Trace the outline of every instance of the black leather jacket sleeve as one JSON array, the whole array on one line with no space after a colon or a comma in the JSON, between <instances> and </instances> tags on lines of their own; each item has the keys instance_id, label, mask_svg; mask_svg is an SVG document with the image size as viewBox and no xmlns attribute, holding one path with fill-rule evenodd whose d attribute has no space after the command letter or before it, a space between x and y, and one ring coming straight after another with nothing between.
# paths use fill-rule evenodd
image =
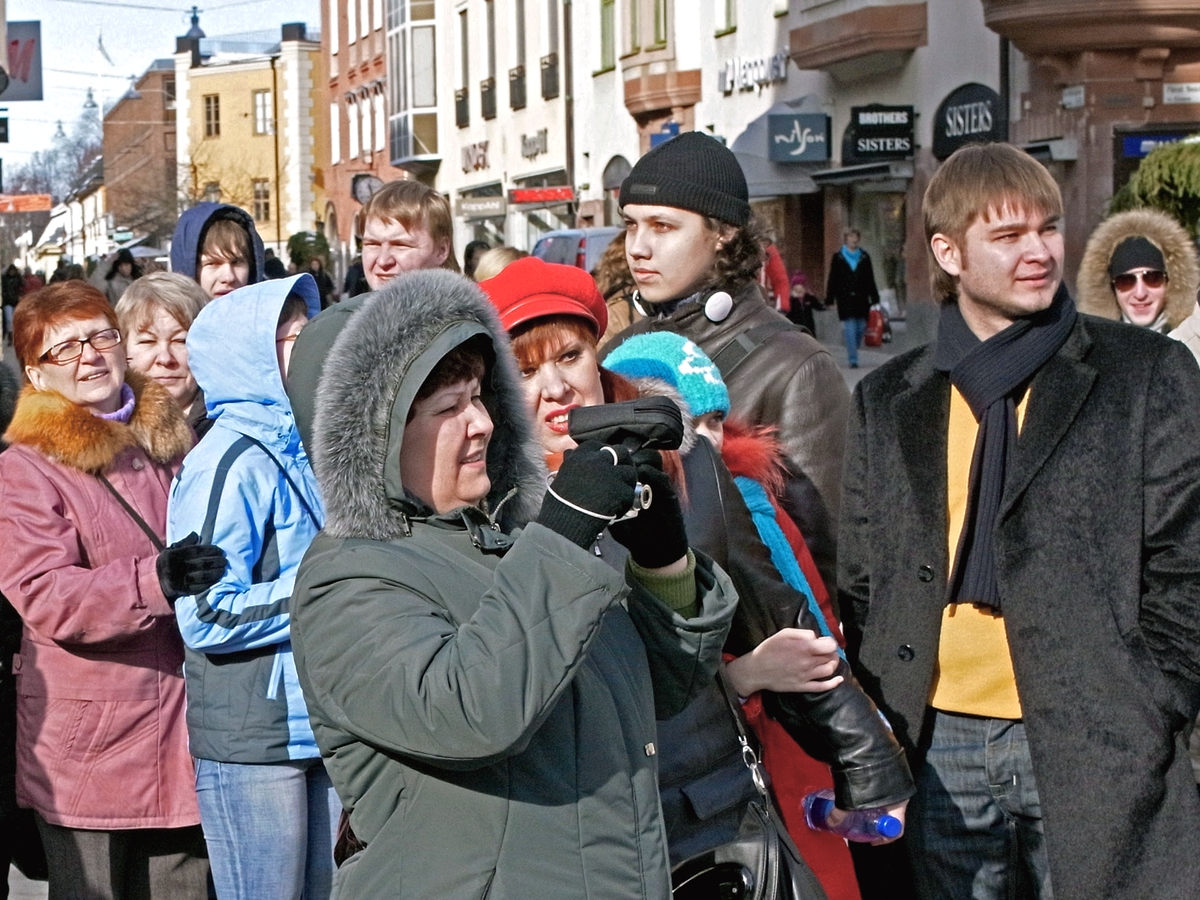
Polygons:
<instances>
[{"instance_id":1,"label":"black leather jacket sleeve","mask_svg":"<svg viewBox=\"0 0 1200 900\"><path fill-rule=\"evenodd\" d=\"M774 566L733 479L708 442L701 438L684 460L688 498L684 514L691 546L708 554L726 570L739 593L739 603L725 648L727 653L742 655L782 628L797 627L820 631L803 595L787 584ZM810 755L830 765L834 776L836 799L840 808L851 809L890 805L913 795L913 782L902 750L882 716L852 676L845 661L836 672L844 677L842 685L823 693L762 694L766 709Z\"/></svg>"}]
</instances>

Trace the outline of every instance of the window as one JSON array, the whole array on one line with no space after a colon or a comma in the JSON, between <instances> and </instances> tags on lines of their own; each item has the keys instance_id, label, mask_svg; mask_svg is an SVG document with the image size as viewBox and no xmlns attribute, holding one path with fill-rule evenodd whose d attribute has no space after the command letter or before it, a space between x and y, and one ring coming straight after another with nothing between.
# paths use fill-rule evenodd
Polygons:
<instances>
[{"instance_id":1,"label":"window","mask_svg":"<svg viewBox=\"0 0 1200 900\"><path fill-rule=\"evenodd\" d=\"M372 24L373 30L378 30L383 28L383 4L382 0L373 0L372 5Z\"/></svg>"},{"instance_id":2,"label":"window","mask_svg":"<svg viewBox=\"0 0 1200 900\"><path fill-rule=\"evenodd\" d=\"M461 68L460 77L460 88L467 89L469 85L469 31L468 12L465 8L459 13L460 61Z\"/></svg>"},{"instance_id":3,"label":"window","mask_svg":"<svg viewBox=\"0 0 1200 900\"><path fill-rule=\"evenodd\" d=\"M493 0L485 0L487 40L487 77L494 80L496 68L496 49L495 8Z\"/></svg>"},{"instance_id":4,"label":"window","mask_svg":"<svg viewBox=\"0 0 1200 900\"><path fill-rule=\"evenodd\" d=\"M558 6L559 0L547 0L547 54L553 54L557 53L559 42L559 27Z\"/></svg>"},{"instance_id":5,"label":"window","mask_svg":"<svg viewBox=\"0 0 1200 900\"><path fill-rule=\"evenodd\" d=\"M373 147L374 151L382 151L386 149L386 125L385 96L381 91L373 96L373 120L374 142Z\"/></svg>"},{"instance_id":6,"label":"window","mask_svg":"<svg viewBox=\"0 0 1200 900\"><path fill-rule=\"evenodd\" d=\"M330 123L330 133L331 163L339 163L341 159L340 128L340 111L337 102L331 102L329 107Z\"/></svg>"},{"instance_id":7,"label":"window","mask_svg":"<svg viewBox=\"0 0 1200 900\"><path fill-rule=\"evenodd\" d=\"M360 37L364 39L368 37L370 29L369 14L369 8L370 0L352 0L353 3L361 3L362 5L359 11L360 33Z\"/></svg>"},{"instance_id":8,"label":"window","mask_svg":"<svg viewBox=\"0 0 1200 900\"><path fill-rule=\"evenodd\" d=\"M338 0L327 0L329 27L328 42L331 54L336 55L339 50L339 22L340 12ZM336 66L333 66L332 74L336 74Z\"/></svg>"},{"instance_id":9,"label":"window","mask_svg":"<svg viewBox=\"0 0 1200 900\"><path fill-rule=\"evenodd\" d=\"M203 199L208 202L221 202L222 191L218 182L207 182L204 188Z\"/></svg>"},{"instance_id":10,"label":"window","mask_svg":"<svg viewBox=\"0 0 1200 900\"><path fill-rule=\"evenodd\" d=\"M715 0L716 6L715 12L716 32L718 36L732 32L736 30L736 0Z\"/></svg>"},{"instance_id":11,"label":"window","mask_svg":"<svg viewBox=\"0 0 1200 900\"><path fill-rule=\"evenodd\" d=\"M347 25L346 32L348 44L352 44L356 39L358 26L357 21L358 0L347 0L346 4L347 18Z\"/></svg>"},{"instance_id":12,"label":"window","mask_svg":"<svg viewBox=\"0 0 1200 900\"><path fill-rule=\"evenodd\" d=\"M627 42L626 53L635 53L640 50L640 6L641 0L626 0L625 8L626 14L626 26Z\"/></svg>"},{"instance_id":13,"label":"window","mask_svg":"<svg viewBox=\"0 0 1200 900\"><path fill-rule=\"evenodd\" d=\"M667 0L653 0L654 6L654 41L655 45L662 45L668 42L667 32L668 28L667 17Z\"/></svg>"},{"instance_id":14,"label":"window","mask_svg":"<svg viewBox=\"0 0 1200 900\"><path fill-rule=\"evenodd\" d=\"M525 5L524 0L514 0L514 25L516 66L524 66L526 57L526 38Z\"/></svg>"},{"instance_id":15,"label":"window","mask_svg":"<svg viewBox=\"0 0 1200 900\"><path fill-rule=\"evenodd\" d=\"M599 72L605 72L614 69L616 64L615 43L615 0L601 0L600 7L600 63Z\"/></svg>"},{"instance_id":16,"label":"window","mask_svg":"<svg viewBox=\"0 0 1200 900\"><path fill-rule=\"evenodd\" d=\"M253 198L252 213L256 223L270 222L270 182L266 179L254 179L252 183L253 187Z\"/></svg>"},{"instance_id":17,"label":"window","mask_svg":"<svg viewBox=\"0 0 1200 900\"><path fill-rule=\"evenodd\" d=\"M165 78L163 82L163 87L164 109L173 111L176 107L176 84L175 80L172 76L171 78Z\"/></svg>"},{"instance_id":18,"label":"window","mask_svg":"<svg viewBox=\"0 0 1200 900\"><path fill-rule=\"evenodd\" d=\"M269 135L274 134L274 121L272 95L271 90L259 90L253 92L254 128L254 135Z\"/></svg>"},{"instance_id":19,"label":"window","mask_svg":"<svg viewBox=\"0 0 1200 900\"><path fill-rule=\"evenodd\" d=\"M204 138L220 137L220 112L219 95L204 95L203 99L204 111Z\"/></svg>"},{"instance_id":20,"label":"window","mask_svg":"<svg viewBox=\"0 0 1200 900\"><path fill-rule=\"evenodd\" d=\"M360 155L360 110L356 100L352 99L347 103L348 123L348 137L349 143L348 156L352 160Z\"/></svg>"},{"instance_id":21,"label":"window","mask_svg":"<svg viewBox=\"0 0 1200 900\"><path fill-rule=\"evenodd\" d=\"M436 0L387 0L387 48L389 101L387 105L388 136L391 162L396 165L415 157L436 156L438 151L437 126L437 66L435 14ZM462 74L465 88L467 74L466 13L460 13L460 36L464 41L461 51Z\"/></svg>"}]
</instances>

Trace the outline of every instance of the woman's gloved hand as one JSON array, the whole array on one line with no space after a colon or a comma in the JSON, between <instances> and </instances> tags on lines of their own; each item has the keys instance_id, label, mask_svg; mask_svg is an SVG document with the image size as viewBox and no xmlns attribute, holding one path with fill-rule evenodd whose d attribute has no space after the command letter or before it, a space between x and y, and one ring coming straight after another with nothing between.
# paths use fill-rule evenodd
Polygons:
<instances>
[{"instance_id":1,"label":"woman's gloved hand","mask_svg":"<svg viewBox=\"0 0 1200 900\"><path fill-rule=\"evenodd\" d=\"M160 552L156 561L156 571L162 591L168 601L174 601L180 597L198 594L215 584L224 573L227 564L226 553L219 547L212 544L202 544L198 535L193 532Z\"/></svg>"},{"instance_id":2,"label":"woman's gloved hand","mask_svg":"<svg viewBox=\"0 0 1200 900\"><path fill-rule=\"evenodd\" d=\"M648 450L635 454L637 480L651 487L652 497L650 508L640 510L636 517L612 523L609 530L613 538L628 549L635 563L646 569L662 568L686 556L688 548L688 541L679 499L669 478L663 471L661 455L656 451Z\"/></svg>"},{"instance_id":3,"label":"woman's gloved hand","mask_svg":"<svg viewBox=\"0 0 1200 900\"><path fill-rule=\"evenodd\" d=\"M637 474L627 449L602 444L596 441L587 441L564 455L563 463L547 491L537 521L586 550L590 547L598 535L614 519L632 508Z\"/></svg>"}]
</instances>

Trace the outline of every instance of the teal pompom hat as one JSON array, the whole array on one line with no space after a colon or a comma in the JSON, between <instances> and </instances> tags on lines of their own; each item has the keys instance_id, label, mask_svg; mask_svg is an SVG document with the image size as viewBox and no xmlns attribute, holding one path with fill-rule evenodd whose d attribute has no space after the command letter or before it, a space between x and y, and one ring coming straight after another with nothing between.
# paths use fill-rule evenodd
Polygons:
<instances>
[{"instance_id":1,"label":"teal pompom hat","mask_svg":"<svg viewBox=\"0 0 1200 900\"><path fill-rule=\"evenodd\" d=\"M677 389L690 408L692 416L698 418L714 411L729 412L730 402L727 388L717 367L698 345L680 335L668 332L638 334L625 341L608 354L604 362L605 367L627 378L654 378L665 382Z\"/></svg>"}]
</instances>

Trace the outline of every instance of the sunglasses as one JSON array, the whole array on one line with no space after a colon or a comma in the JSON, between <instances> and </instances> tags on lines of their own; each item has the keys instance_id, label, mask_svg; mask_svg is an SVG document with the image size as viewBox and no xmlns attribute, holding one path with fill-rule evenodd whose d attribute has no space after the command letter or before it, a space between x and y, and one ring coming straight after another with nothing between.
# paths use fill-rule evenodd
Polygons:
<instances>
[{"instance_id":1,"label":"sunglasses","mask_svg":"<svg viewBox=\"0 0 1200 900\"><path fill-rule=\"evenodd\" d=\"M1158 270L1151 270L1143 272L1124 273L1114 277L1110 283L1117 291L1126 292L1134 289L1139 277L1147 288L1153 289L1160 288L1169 280L1166 272Z\"/></svg>"}]
</instances>

